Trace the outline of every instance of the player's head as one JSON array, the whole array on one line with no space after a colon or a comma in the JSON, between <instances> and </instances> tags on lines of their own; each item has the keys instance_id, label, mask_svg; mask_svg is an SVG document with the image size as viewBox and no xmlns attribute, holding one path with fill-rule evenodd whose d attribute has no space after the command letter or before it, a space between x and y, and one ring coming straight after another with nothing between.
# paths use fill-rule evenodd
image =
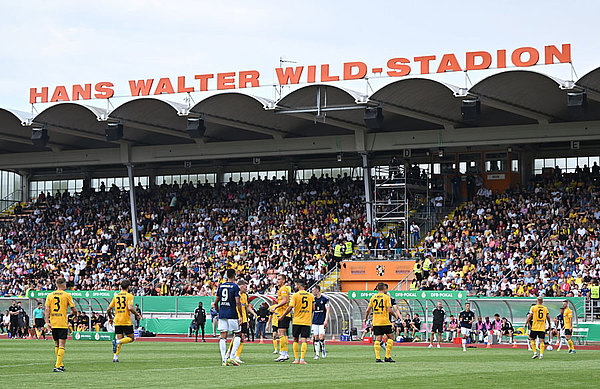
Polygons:
<instances>
[{"instance_id":1,"label":"player's head","mask_svg":"<svg viewBox=\"0 0 600 389\"><path fill-rule=\"evenodd\" d=\"M500 318L499 314L495 314L494 316L496 321L499 320L500 320Z\"/></svg>"},{"instance_id":2,"label":"player's head","mask_svg":"<svg viewBox=\"0 0 600 389\"><path fill-rule=\"evenodd\" d=\"M234 280L235 278L235 270L230 268L226 270L226 278L229 280Z\"/></svg>"},{"instance_id":3,"label":"player's head","mask_svg":"<svg viewBox=\"0 0 600 389\"><path fill-rule=\"evenodd\" d=\"M562 307L565 308L569 307L568 306L568 300L564 300L562 303Z\"/></svg>"},{"instance_id":4,"label":"player's head","mask_svg":"<svg viewBox=\"0 0 600 389\"><path fill-rule=\"evenodd\" d=\"M12 305L15 306L16 304L16 300L12 300Z\"/></svg>"},{"instance_id":5,"label":"player's head","mask_svg":"<svg viewBox=\"0 0 600 389\"><path fill-rule=\"evenodd\" d=\"M543 304L543 298L542 296L538 296L536 300L538 304Z\"/></svg>"},{"instance_id":6,"label":"player's head","mask_svg":"<svg viewBox=\"0 0 600 389\"><path fill-rule=\"evenodd\" d=\"M376 289L380 292L385 292L386 288L384 283L383 282L379 282L376 287Z\"/></svg>"},{"instance_id":7,"label":"player's head","mask_svg":"<svg viewBox=\"0 0 600 389\"><path fill-rule=\"evenodd\" d=\"M238 285L240 289L241 292L246 293L247 289L247 283L244 279L238 281Z\"/></svg>"},{"instance_id":8,"label":"player's head","mask_svg":"<svg viewBox=\"0 0 600 389\"><path fill-rule=\"evenodd\" d=\"M313 293L315 296L319 296L321 293L321 288L318 284L313 287Z\"/></svg>"},{"instance_id":9,"label":"player's head","mask_svg":"<svg viewBox=\"0 0 600 389\"><path fill-rule=\"evenodd\" d=\"M468 302L466 303L465 304L465 309L467 312L470 311L470 303Z\"/></svg>"},{"instance_id":10,"label":"player's head","mask_svg":"<svg viewBox=\"0 0 600 389\"><path fill-rule=\"evenodd\" d=\"M201 309L203 307L203 303L200 301L198 305Z\"/></svg>"},{"instance_id":11,"label":"player's head","mask_svg":"<svg viewBox=\"0 0 600 389\"><path fill-rule=\"evenodd\" d=\"M55 282L57 287L57 288L62 290L66 288L66 279L63 277L58 277Z\"/></svg>"},{"instance_id":12,"label":"player's head","mask_svg":"<svg viewBox=\"0 0 600 389\"><path fill-rule=\"evenodd\" d=\"M121 289L125 291L128 291L131 285L131 282L127 279L123 280L122 279L121 285Z\"/></svg>"},{"instance_id":13,"label":"player's head","mask_svg":"<svg viewBox=\"0 0 600 389\"><path fill-rule=\"evenodd\" d=\"M440 300L437 304L437 308L440 309L442 309L442 303Z\"/></svg>"},{"instance_id":14,"label":"player's head","mask_svg":"<svg viewBox=\"0 0 600 389\"><path fill-rule=\"evenodd\" d=\"M301 279L299 279L295 281L296 289L299 290L305 290L306 286L306 282L303 280Z\"/></svg>"},{"instance_id":15,"label":"player's head","mask_svg":"<svg viewBox=\"0 0 600 389\"><path fill-rule=\"evenodd\" d=\"M40 301L38 304L38 308L41 308L42 304L43 305Z\"/></svg>"},{"instance_id":16,"label":"player's head","mask_svg":"<svg viewBox=\"0 0 600 389\"><path fill-rule=\"evenodd\" d=\"M386 282L385 284L384 282L385 292L388 292L389 288L389 286Z\"/></svg>"},{"instance_id":17,"label":"player's head","mask_svg":"<svg viewBox=\"0 0 600 389\"><path fill-rule=\"evenodd\" d=\"M282 286L284 286L286 281L286 277L285 275L280 273L277 277L277 285L281 287Z\"/></svg>"}]
</instances>

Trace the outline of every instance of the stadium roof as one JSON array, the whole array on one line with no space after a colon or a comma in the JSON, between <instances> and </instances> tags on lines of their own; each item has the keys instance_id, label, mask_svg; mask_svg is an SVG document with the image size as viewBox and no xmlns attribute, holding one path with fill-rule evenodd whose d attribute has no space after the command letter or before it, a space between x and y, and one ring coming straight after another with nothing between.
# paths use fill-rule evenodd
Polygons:
<instances>
[{"instance_id":1,"label":"stadium roof","mask_svg":"<svg viewBox=\"0 0 600 389\"><path fill-rule=\"evenodd\" d=\"M0 109L0 168L11 169L74 165L103 165L121 163L145 163L166 161L321 154L345 152L373 152L407 148L422 149L457 146L551 142L571 140L600 140L600 67L572 83L532 71L516 70L497 73L466 89L423 78L406 78L386 85L369 96L331 85L311 85L300 88L275 101L239 93L224 93L213 95L191 106L155 98L141 98L129 101L111 110L74 103L62 103L51 106L35 115L8 109ZM364 115L365 107L382 106L384 118L382 127L378 129L365 128ZM205 118L206 130L203 139L191 139L185 130L189 116ZM462 120L461 106L464 99L480 99L482 112L472 121ZM33 147L30 139L32 127L47 127L50 139L46 148ZM123 139L109 142L104 135L107 123L119 121L124 125ZM567 93L586 91L587 109L568 109Z\"/></svg>"}]
</instances>

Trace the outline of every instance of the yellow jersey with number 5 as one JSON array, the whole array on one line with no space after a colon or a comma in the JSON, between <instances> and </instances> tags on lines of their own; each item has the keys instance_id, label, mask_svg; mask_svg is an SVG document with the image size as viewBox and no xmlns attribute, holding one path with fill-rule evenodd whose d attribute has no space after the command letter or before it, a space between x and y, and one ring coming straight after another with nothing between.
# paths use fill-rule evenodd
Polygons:
<instances>
[{"instance_id":1,"label":"yellow jersey with number 5","mask_svg":"<svg viewBox=\"0 0 600 389\"><path fill-rule=\"evenodd\" d=\"M295 325L299 325L310 326L312 322L312 318L314 298L313 294L310 293L304 290L294 293L291 298L290 303L293 309L293 319L292 323Z\"/></svg>"},{"instance_id":2,"label":"yellow jersey with number 5","mask_svg":"<svg viewBox=\"0 0 600 389\"><path fill-rule=\"evenodd\" d=\"M389 317L390 316L388 310L391 306L391 299L389 295L380 292L373 296L370 300L369 305L372 309L373 315L373 326L390 326L391 324Z\"/></svg>"},{"instance_id":3,"label":"yellow jersey with number 5","mask_svg":"<svg viewBox=\"0 0 600 389\"><path fill-rule=\"evenodd\" d=\"M54 328L60 329L64 328L64 329L68 328L68 314L67 312L69 307L74 307L72 296L64 290L58 290L49 294L46 299L45 306L49 308L50 312L49 317L50 325Z\"/></svg>"},{"instance_id":4,"label":"yellow jersey with number 5","mask_svg":"<svg viewBox=\"0 0 600 389\"><path fill-rule=\"evenodd\" d=\"M548 309L542 305L538 304L531 307L530 312L532 316L531 323L531 331L537 331L546 332L546 325L547 317L549 313Z\"/></svg>"},{"instance_id":5,"label":"yellow jersey with number 5","mask_svg":"<svg viewBox=\"0 0 600 389\"><path fill-rule=\"evenodd\" d=\"M134 300L134 296L126 291L121 291L114 296L108 308L114 308L115 312L114 321L114 326L132 326L131 313L128 307L129 305L133 305Z\"/></svg>"}]
</instances>

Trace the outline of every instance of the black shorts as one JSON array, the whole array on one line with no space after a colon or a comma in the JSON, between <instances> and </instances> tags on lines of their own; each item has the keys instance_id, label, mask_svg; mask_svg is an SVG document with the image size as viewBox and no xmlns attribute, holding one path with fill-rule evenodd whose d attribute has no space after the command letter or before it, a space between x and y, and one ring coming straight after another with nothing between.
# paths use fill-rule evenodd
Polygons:
<instances>
[{"instance_id":1,"label":"black shorts","mask_svg":"<svg viewBox=\"0 0 600 389\"><path fill-rule=\"evenodd\" d=\"M134 333L133 325L124 326L116 325L115 326L115 334L118 334L129 335Z\"/></svg>"},{"instance_id":2,"label":"black shorts","mask_svg":"<svg viewBox=\"0 0 600 389\"><path fill-rule=\"evenodd\" d=\"M535 340L537 338L542 340L545 338L546 332L544 331L530 331L529 336L529 337L531 340Z\"/></svg>"},{"instance_id":3,"label":"black shorts","mask_svg":"<svg viewBox=\"0 0 600 389\"><path fill-rule=\"evenodd\" d=\"M68 329L64 328L52 328L52 335L54 340L57 341L63 339L67 339Z\"/></svg>"},{"instance_id":4,"label":"black shorts","mask_svg":"<svg viewBox=\"0 0 600 389\"><path fill-rule=\"evenodd\" d=\"M290 323L291 319L290 317L279 318L278 321L277 328L279 329L283 329L288 330L289 328Z\"/></svg>"},{"instance_id":5,"label":"black shorts","mask_svg":"<svg viewBox=\"0 0 600 389\"><path fill-rule=\"evenodd\" d=\"M438 322L440 323L433 322L432 328L431 332L435 333L439 333L443 332L443 322Z\"/></svg>"},{"instance_id":6,"label":"black shorts","mask_svg":"<svg viewBox=\"0 0 600 389\"><path fill-rule=\"evenodd\" d=\"M570 329L566 329L564 330L565 334L566 335L567 335L571 336L572 334L572 330Z\"/></svg>"},{"instance_id":7,"label":"black shorts","mask_svg":"<svg viewBox=\"0 0 600 389\"><path fill-rule=\"evenodd\" d=\"M241 324L241 332L244 333L248 333L248 322L245 322Z\"/></svg>"},{"instance_id":8,"label":"black shorts","mask_svg":"<svg viewBox=\"0 0 600 389\"><path fill-rule=\"evenodd\" d=\"M44 319L42 318L35 318L35 328L44 327L45 323Z\"/></svg>"},{"instance_id":9,"label":"black shorts","mask_svg":"<svg viewBox=\"0 0 600 389\"><path fill-rule=\"evenodd\" d=\"M301 325L293 324L292 327L292 334L293 338L309 338L310 336L311 330L311 326L307 325Z\"/></svg>"},{"instance_id":10,"label":"black shorts","mask_svg":"<svg viewBox=\"0 0 600 389\"><path fill-rule=\"evenodd\" d=\"M373 334L377 336L381 335L385 335L393 333L393 330L391 325L387 325L385 326L373 326Z\"/></svg>"}]
</instances>

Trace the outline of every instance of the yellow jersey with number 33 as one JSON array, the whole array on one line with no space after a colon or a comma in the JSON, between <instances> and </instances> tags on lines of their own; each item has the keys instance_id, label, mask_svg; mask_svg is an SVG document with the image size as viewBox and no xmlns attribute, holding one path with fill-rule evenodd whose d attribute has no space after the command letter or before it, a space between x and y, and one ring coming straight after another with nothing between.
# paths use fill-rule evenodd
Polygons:
<instances>
[{"instance_id":1,"label":"yellow jersey with number 33","mask_svg":"<svg viewBox=\"0 0 600 389\"><path fill-rule=\"evenodd\" d=\"M373 326L390 326L391 324L389 317L390 316L388 310L392 305L390 296L384 293L378 293L370 299L369 305L372 309L373 315Z\"/></svg>"},{"instance_id":2,"label":"yellow jersey with number 33","mask_svg":"<svg viewBox=\"0 0 600 389\"><path fill-rule=\"evenodd\" d=\"M72 296L64 290L58 290L49 294L46 299L45 305L49 308L50 312L49 317L50 325L54 328L60 329L64 328L64 329L68 328L68 316L67 312L69 307L74 307Z\"/></svg>"},{"instance_id":3,"label":"yellow jersey with number 33","mask_svg":"<svg viewBox=\"0 0 600 389\"><path fill-rule=\"evenodd\" d=\"M537 331L546 332L546 325L547 317L549 313L548 309L542 305L538 304L531 307L530 312L532 316L531 323L531 331Z\"/></svg>"},{"instance_id":4,"label":"yellow jersey with number 33","mask_svg":"<svg viewBox=\"0 0 600 389\"><path fill-rule=\"evenodd\" d=\"M114 308L115 312L114 323L115 326L132 326L131 313L128 307L129 305L133 305L134 299L133 295L125 291L121 291L114 296L108 308Z\"/></svg>"},{"instance_id":5,"label":"yellow jersey with number 33","mask_svg":"<svg viewBox=\"0 0 600 389\"><path fill-rule=\"evenodd\" d=\"M293 309L293 319L292 324L299 325L310 326L312 322L313 305L314 301L314 296L310 293L304 290L295 293L290 300L290 304Z\"/></svg>"}]
</instances>

